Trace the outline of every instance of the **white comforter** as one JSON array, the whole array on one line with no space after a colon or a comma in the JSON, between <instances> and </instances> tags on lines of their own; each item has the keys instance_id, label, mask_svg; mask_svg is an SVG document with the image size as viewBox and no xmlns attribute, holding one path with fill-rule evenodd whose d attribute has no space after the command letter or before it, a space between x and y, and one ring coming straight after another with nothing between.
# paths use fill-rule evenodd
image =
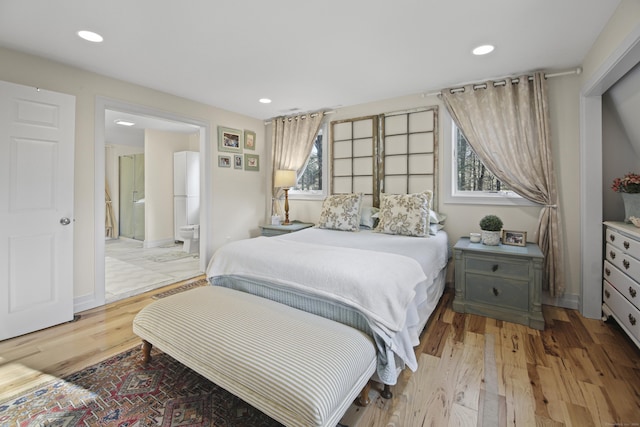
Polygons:
<instances>
[{"instance_id":1,"label":"white comforter","mask_svg":"<svg viewBox=\"0 0 640 427\"><path fill-rule=\"evenodd\" d=\"M286 285L300 292L340 302L359 310L379 328L391 335L404 327L407 307L415 295L415 286L426 279L421 267L414 259L399 255L365 250L281 240L266 237L231 242L220 249L210 263L211 278L217 275L236 275Z\"/></svg>"},{"instance_id":2,"label":"white comforter","mask_svg":"<svg viewBox=\"0 0 640 427\"><path fill-rule=\"evenodd\" d=\"M407 323L407 317L416 318L416 307L428 298L426 289L446 265L448 258L447 238L445 232L431 238L415 238L368 232L345 232L312 228L276 237L262 237L232 242L218 249L211 260L207 269L207 276L212 280L221 276L239 276L263 282L273 283L292 289L297 293L314 296L348 305L366 316L374 333L384 341L386 348L392 352L385 357L388 366L378 368L378 372L386 383L395 384L393 357L394 353L412 370L418 369L413 347L418 341L416 334Z\"/></svg>"}]
</instances>

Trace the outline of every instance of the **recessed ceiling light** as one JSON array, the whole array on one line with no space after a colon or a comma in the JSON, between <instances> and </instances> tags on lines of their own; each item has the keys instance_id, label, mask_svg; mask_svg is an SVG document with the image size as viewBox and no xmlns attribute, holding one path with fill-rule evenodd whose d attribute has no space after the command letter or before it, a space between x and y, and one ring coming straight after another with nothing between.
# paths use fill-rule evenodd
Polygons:
<instances>
[{"instance_id":1,"label":"recessed ceiling light","mask_svg":"<svg viewBox=\"0 0 640 427\"><path fill-rule=\"evenodd\" d=\"M82 31L78 31L77 35L83 39L92 42L98 43L103 41L104 40L102 36L101 35L94 32L85 30L80 30Z\"/></svg>"},{"instance_id":2,"label":"recessed ceiling light","mask_svg":"<svg viewBox=\"0 0 640 427\"><path fill-rule=\"evenodd\" d=\"M268 104L272 102L272 100L267 98L262 98L258 100L260 101L259 102L264 104Z\"/></svg>"},{"instance_id":3,"label":"recessed ceiling light","mask_svg":"<svg viewBox=\"0 0 640 427\"><path fill-rule=\"evenodd\" d=\"M495 46L491 45L482 45L473 49L472 53L475 55L484 55L489 53L493 51Z\"/></svg>"},{"instance_id":4,"label":"recessed ceiling light","mask_svg":"<svg viewBox=\"0 0 640 427\"><path fill-rule=\"evenodd\" d=\"M117 124L123 126L129 126L127 127L133 126L136 124L133 122L128 121L119 119L114 121Z\"/></svg>"}]
</instances>

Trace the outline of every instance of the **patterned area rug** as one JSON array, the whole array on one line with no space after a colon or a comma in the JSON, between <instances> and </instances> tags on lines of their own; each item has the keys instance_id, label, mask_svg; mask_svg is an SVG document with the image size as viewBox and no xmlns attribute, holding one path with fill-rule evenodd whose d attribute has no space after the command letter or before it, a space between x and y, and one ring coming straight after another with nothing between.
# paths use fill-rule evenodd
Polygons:
<instances>
[{"instance_id":1,"label":"patterned area rug","mask_svg":"<svg viewBox=\"0 0 640 427\"><path fill-rule=\"evenodd\" d=\"M153 299L158 299L170 296L191 289L202 286L208 285L208 279L199 279L199 280L183 284L173 289L163 292L161 292L152 296Z\"/></svg>"},{"instance_id":2,"label":"patterned area rug","mask_svg":"<svg viewBox=\"0 0 640 427\"><path fill-rule=\"evenodd\" d=\"M34 427L39 426L58 426L62 427L87 426L145 427L150 426L173 427L269 427L281 425L249 405L158 350L152 349L153 360L145 367L139 361L141 349L134 348L62 379L53 380L29 392L5 402L0 402L0 426Z\"/></svg>"}]
</instances>

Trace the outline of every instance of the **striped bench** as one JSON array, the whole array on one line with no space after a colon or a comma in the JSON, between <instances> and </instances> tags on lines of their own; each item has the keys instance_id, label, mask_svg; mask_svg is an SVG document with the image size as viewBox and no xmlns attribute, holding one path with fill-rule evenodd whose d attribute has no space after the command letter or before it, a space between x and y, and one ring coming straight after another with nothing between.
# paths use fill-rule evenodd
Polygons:
<instances>
[{"instance_id":1,"label":"striped bench","mask_svg":"<svg viewBox=\"0 0 640 427\"><path fill-rule=\"evenodd\" d=\"M155 346L172 357L286 426L326 426L335 427L353 401L360 394L359 404L368 404L369 380L377 368L375 346L370 337L354 328L253 295L221 287L205 286L155 301L141 310L133 321L133 332L143 339L143 359L145 363L150 359L151 345Z\"/></svg>"}]
</instances>

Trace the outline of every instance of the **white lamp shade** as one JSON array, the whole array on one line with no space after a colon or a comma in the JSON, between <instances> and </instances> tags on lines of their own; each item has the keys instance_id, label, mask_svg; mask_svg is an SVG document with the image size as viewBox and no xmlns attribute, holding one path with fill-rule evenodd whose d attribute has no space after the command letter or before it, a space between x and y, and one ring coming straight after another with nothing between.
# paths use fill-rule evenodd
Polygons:
<instances>
[{"instance_id":1,"label":"white lamp shade","mask_svg":"<svg viewBox=\"0 0 640 427\"><path fill-rule=\"evenodd\" d=\"M274 180L274 187L279 188L287 188L294 187L296 184L297 178L295 170L276 170Z\"/></svg>"}]
</instances>

